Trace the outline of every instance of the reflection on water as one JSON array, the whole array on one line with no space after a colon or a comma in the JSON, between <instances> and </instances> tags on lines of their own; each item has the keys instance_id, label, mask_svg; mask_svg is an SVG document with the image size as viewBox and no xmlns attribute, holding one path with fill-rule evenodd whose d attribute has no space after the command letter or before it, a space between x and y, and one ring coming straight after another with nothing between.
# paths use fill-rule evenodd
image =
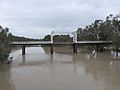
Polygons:
<instances>
[{"instance_id":1,"label":"reflection on water","mask_svg":"<svg viewBox=\"0 0 120 90\"><path fill-rule=\"evenodd\" d=\"M14 56L13 64L11 66L5 67L3 68L5 69L0 69L0 90L120 90L120 60L118 59L114 59L114 57L109 53L101 53L95 54L87 53L79 53L75 54L71 53L69 49L64 48L60 49L59 47L61 53L54 53L52 56L49 52L49 48L43 48L39 47L31 48L30 47L26 49L27 53L26 55L21 55L21 49L13 52L12 51L11 55ZM62 51L65 51L69 53L67 54L63 54ZM58 49L57 52L59 51Z\"/></svg>"},{"instance_id":2,"label":"reflection on water","mask_svg":"<svg viewBox=\"0 0 120 90\"><path fill-rule=\"evenodd\" d=\"M115 57L113 58L120 58L120 52L112 51L111 50L111 54Z\"/></svg>"},{"instance_id":3,"label":"reflection on water","mask_svg":"<svg viewBox=\"0 0 120 90\"><path fill-rule=\"evenodd\" d=\"M3 65L5 66L0 66L0 90L14 90L14 86L11 78L11 73L10 69L11 69L10 65Z\"/></svg>"}]
</instances>

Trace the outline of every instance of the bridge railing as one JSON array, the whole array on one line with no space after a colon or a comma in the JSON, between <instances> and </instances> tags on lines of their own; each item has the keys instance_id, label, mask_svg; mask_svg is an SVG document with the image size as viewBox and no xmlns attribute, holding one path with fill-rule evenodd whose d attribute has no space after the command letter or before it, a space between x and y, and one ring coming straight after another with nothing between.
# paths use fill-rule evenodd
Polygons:
<instances>
[{"instance_id":1,"label":"bridge railing","mask_svg":"<svg viewBox=\"0 0 120 90\"><path fill-rule=\"evenodd\" d=\"M90 44L95 43L112 43L112 41L77 41L77 43L92 43Z\"/></svg>"},{"instance_id":2,"label":"bridge railing","mask_svg":"<svg viewBox=\"0 0 120 90\"><path fill-rule=\"evenodd\" d=\"M14 41L10 44L50 44L52 42L50 41Z\"/></svg>"}]
</instances>

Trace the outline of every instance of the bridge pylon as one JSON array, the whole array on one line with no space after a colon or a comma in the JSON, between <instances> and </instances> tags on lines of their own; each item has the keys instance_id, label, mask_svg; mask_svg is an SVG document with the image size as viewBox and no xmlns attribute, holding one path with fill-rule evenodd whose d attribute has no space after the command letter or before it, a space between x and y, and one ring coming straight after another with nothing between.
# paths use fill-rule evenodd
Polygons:
<instances>
[{"instance_id":1,"label":"bridge pylon","mask_svg":"<svg viewBox=\"0 0 120 90\"><path fill-rule=\"evenodd\" d=\"M73 35L73 42L76 43L77 43L77 32L76 31L72 33Z\"/></svg>"}]
</instances>

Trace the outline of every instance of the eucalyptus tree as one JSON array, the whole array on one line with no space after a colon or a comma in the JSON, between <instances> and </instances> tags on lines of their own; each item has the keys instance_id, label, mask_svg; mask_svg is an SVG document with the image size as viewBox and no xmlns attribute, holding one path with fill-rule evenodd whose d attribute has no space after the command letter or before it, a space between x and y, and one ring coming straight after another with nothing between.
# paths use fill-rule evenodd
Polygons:
<instances>
[{"instance_id":1,"label":"eucalyptus tree","mask_svg":"<svg viewBox=\"0 0 120 90\"><path fill-rule=\"evenodd\" d=\"M10 50L9 45L9 41L8 36L9 28L3 28L1 25L0 28L0 62L2 62L9 56Z\"/></svg>"},{"instance_id":2,"label":"eucalyptus tree","mask_svg":"<svg viewBox=\"0 0 120 90\"><path fill-rule=\"evenodd\" d=\"M110 15L110 17L112 21L113 34L112 37L113 45L117 46L116 47L116 52L120 47L120 14L116 14L118 15L113 16L115 15Z\"/></svg>"}]
</instances>

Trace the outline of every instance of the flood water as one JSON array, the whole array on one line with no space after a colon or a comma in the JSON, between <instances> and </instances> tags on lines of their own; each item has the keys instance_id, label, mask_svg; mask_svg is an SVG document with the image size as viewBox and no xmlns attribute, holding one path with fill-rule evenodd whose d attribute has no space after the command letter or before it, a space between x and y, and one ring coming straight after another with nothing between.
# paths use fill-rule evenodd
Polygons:
<instances>
[{"instance_id":1,"label":"flood water","mask_svg":"<svg viewBox=\"0 0 120 90\"><path fill-rule=\"evenodd\" d=\"M29 47L27 48L26 49L26 55L21 55L21 49L16 50L12 51L11 56L13 56L13 61L11 65L6 65L0 66L0 90L120 90L120 59L116 59L110 52L104 53L93 54L89 52L82 52L75 54L72 53L72 50L65 48L57 49L52 56L49 52L49 48L35 47Z\"/></svg>"}]
</instances>

